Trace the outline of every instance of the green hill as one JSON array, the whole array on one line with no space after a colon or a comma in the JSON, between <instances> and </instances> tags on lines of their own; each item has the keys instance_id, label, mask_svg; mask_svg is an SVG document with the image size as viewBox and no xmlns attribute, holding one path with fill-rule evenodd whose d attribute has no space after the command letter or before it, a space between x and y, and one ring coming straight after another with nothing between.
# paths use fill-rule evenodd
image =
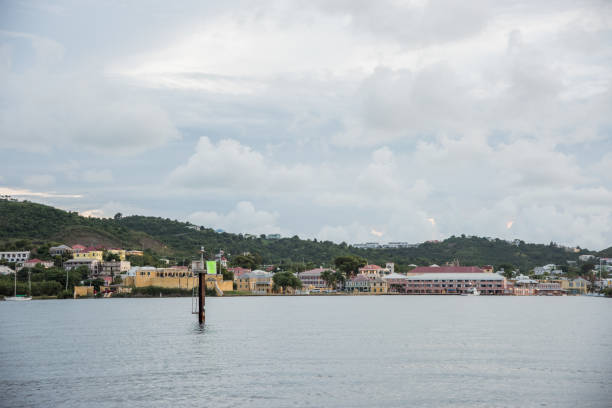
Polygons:
<instances>
[{"instance_id":1,"label":"green hill","mask_svg":"<svg viewBox=\"0 0 612 408\"><path fill-rule=\"evenodd\" d=\"M208 228L200 229L189 223L156 217L132 216L115 219L85 218L73 212L68 212L37 203L0 200L0 241L7 242L19 239L27 239L37 242L49 242L114 247L123 247L127 249L150 249L159 255L188 259L197 255L201 245L211 252L223 248L227 253L236 255L247 251L260 254L265 264L274 264L296 262L311 262L316 265L330 265L335 257L352 254L364 257L371 263L395 262L398 270L405 270L409 264L426 265L433 263L442 264L456 259L463 265L492 265L511 264L524 270L548 263L565 264L567 260L577 260L579 253L569 252L554 245L531 244L520 241L511 243L504 240L475 237L452 237L438 243L425 243L413 248L389 249L357 249L343 243L338 244L328 241L304 240L297 237L270 240L263 238L248 238L240 234L218 233ZM583 250L579 254L595 252Z\"/></svg>"},{"instance_id":2,"label":"green hill","mask_svg":"<svg viewBox=\"0 0 612 408\"><path fill-rule=\"evenodd\" d=\"M597 255L597 256L607 258L612 258L612 246L608 248L598 252Z\"/></svg>"}]
</instances>

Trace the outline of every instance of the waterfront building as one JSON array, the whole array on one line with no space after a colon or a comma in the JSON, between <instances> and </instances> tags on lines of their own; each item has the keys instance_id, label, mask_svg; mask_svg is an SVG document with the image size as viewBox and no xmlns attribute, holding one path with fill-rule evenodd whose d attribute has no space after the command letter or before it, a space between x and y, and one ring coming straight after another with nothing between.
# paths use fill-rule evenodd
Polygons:
<instances>
[{"instance_id":1,"label":"waterfront building","mask_svg":"<svg viewBox=\"0 0 612 408\"><path fill-rule=\"evenodd\" d=\"M309 290L316 289L326 290L330 289L325 281L321 277L321 273L327 270L334 271L326 268L317 268L297 273L298 278L300 279L304 288Z\"/></svg>"},{"instance_id":2,"label":"waterfront building","mask_svg":"<svg viewBox=\"0 0 612 408\"><path fill-rule=\"evenodd\" d=\"M392 273L381 278L387 283L389 293L405 293L406 289L407 281L408 281L407 276L402 274L396 273Z\"/></svg>"},{"instance_id":3,"label":"waterfront building","mask_svg":"<svg viewBox=\"0 0 612 408\"><path fill-rule=\"evenodd\" d=\"M475 287L482 295L503 295L505 292L506 281L504 277L496 274L477 273L455 273L446 272L442 273L431 273L409 276L407 278L406 294L459 294L466 293Z\"/></svg>"},{"instance_id":4,"label":"waterfront building","mask_svg":"<svg viewBox=\"0 0 612 408\"><path fill-rule=\"evenodd\" d=\"M70 254L74 251L71 247L62 244L62 245L50 247L49 250L49 254L52 256L60 256L66 254Z\"/></svg>"},{"instance_id":5,"label":"waterfront building","mask_svg":"<svg viewBox=\"0 0 612 408\"><path fill-rule=\"evenodd\" d=\"M259 294L268 294L272 293L273 283L273 274L260 270L254 270L254 271L241 275L237 280L237 290Z\"/></svg>"},{"instance_id":6,"label":"waterfront building","mask_svg":"<svg viewBox=\"0 0 612 408\"><path fill-rule=\"evenodd\" d=\"M536 294L540 296L544 295L545 296L559 296L564 294L566 292L562 288L561 284L553 282L539 282L536 287Z\"/></svg>"},{"instance_id":7,"label":"waterfront building","mask_svg":"<svg viewBox=\"0 0 612 408\"><path fill-rule=\"evenodd\" d=\"M527 276L520 274L513 281L507 282L507 288L509 293L516 296L532 296L536 294L536 288L539 282L539 281L531 279Z\"/></svg>"},{"instance_id":8,"label":"waterfront building","mask_svg":"<svg viewBox=\"0 0 612 408\"><path fill-rule=\"evenodd\" d=\"M438 266L434 264L434 265L428 267L424 266L417 267L411 270L406 274L409 276L413 276L425 274L458 273L485 273L481 268L474 266Z\"/></svg>"},{"instance_id":9,"label":"waterfront building","mask_svg":"<svg viewBox=\"0 0 612 408\"><path fill-rule=\"evenodd\" d=\"M579 278L572 280L563 278L559 279L555 279L548 282L553 283L559 284L562 290L571 295L582 295L587 293L590 282L584 279Z\"/></svg>"},{"instance_id":10,"label":"waterfront building","mask_svg":"<svg viewBox=\"0 0 612 408\"><path fill-rule=\"evenodd\" d=\"M374 277L369 277L363 274L358 275L353 277L345 282L344 291L351 293L364 293L383 294L388 292L388 287L387 282L378 276Z\"/></svg>"},{"instance_id":11,"label":"waterfront building","mask_svg":"<svg viewBox=\"0 0 612 408\"><path fill-rule=\"evenodd\" d=\"M16 263L20 265L29 259L30 255L30 251L5 251L0 253L0 260L5 260L8 262L12 262Z\"/></svg>"},{"instance_id":12,"label":"waterfront building","mask_svg":"<svg viewBox=\"0 0 612 408\"><path fill-rule=\"evenodd\" d=\"M372 279L377 278L390 274L391 272L388 268L384 268L378 265L370 264L363 267L359 268L359 275L363 275L367 277Z\"/></svg>"},{"instance_id":13,"label":"waterfront building","mask_svg":"<svg viewBox=\"0 0 612 408\"><path fill-rule=\"evenodd\" d=\"M36 259L31 259L23 263L23 267L28 268L32 268L39 264L43 266L45 268L49 268L54 266L54 262L52 261L46 261L35 258Z\"/></svg>"}]
</instances>

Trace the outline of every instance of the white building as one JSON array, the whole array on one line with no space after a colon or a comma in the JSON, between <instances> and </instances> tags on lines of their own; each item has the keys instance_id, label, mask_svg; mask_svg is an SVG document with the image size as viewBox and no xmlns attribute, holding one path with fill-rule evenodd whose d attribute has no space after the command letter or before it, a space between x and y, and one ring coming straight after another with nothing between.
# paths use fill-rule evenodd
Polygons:
<instances>
[{"instance_id":1,"label":"white building","mask_svg":"<svg viewBox=\"0 0 612 408\"><path fill-rule=\"evenodd\" d=\"M30 251L6 251L4 252L0 252L0 258L9 262L13 262L21 264L29 259L30 255Z\"/></svg>"},{"instance_id":2,"label":"white building","mask_svg":"<svg viewBox=\"0 0 612 408\"><path fill-rule=\"evenodd\" d=\"M579 260L583 262L587 262L595 259L595 256L593 255L586 254L584 255L580 255L578 258Z\"/></svg>"},{"instance_id":3,"label":"white building","mask_svg":"<svg viewBox=\"0 0 612 408\"><path fill-rule=\"evenodd\" d=\"M355 244L351 245L355 248L364 249L372 249L381 248L381 246L379 243L375 242L365 242L367 243Z\"/></svg>"}]
</instances>

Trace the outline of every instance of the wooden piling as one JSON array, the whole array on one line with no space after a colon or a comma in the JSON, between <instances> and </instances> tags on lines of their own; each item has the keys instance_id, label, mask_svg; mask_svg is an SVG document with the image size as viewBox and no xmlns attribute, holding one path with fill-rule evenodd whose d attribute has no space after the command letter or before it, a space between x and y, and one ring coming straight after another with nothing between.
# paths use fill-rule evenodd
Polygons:
<instances>
[{"instance_id":1,"label":"wooden piling","mask_svg":"<svg viewBox=\"0 0 612 408\"><path fill-rule=\"evenodd\" d=\"M205 323L205 292L206 288L205 277L205 270L198 272L199 290L198 288L199 293L198 312L199 323L202 325Z\"/></svg>"}]
</instances>

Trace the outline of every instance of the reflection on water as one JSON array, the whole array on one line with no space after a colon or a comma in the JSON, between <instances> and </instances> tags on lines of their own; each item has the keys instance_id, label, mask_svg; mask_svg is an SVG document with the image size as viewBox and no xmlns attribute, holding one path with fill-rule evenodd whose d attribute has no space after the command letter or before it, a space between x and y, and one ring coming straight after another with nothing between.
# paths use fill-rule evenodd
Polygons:
<instances>
[{"instance_id":1,"label":"reflection on water","mask_svg":"<svg viewBox=\"0 0 612 408\"><path fill-rule=\"evenodd\" d=\"M365 296L361 297L256 297L207 299L207 324L202 328L190 311L190 298L69 300L65 301L0 302L0 372L1 406L209 406L324 406L389 407L419 406L604 407L612 400L612 319L612 303L609 299L576 297L548 298L499 297Z\"/></svg>"}]
</instances>

